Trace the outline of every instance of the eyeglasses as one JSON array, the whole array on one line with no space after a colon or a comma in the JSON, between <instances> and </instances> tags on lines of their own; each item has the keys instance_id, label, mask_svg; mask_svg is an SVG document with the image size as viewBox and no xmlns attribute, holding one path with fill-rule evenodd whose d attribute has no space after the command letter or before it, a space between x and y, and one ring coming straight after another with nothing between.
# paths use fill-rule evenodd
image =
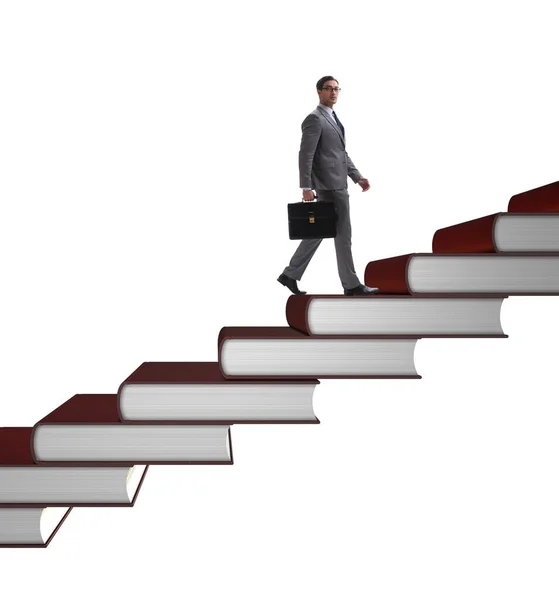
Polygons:
<instances>
[{"instance_id":1,"label":"eyeglasses","mask_svg":"<svg viewBox=\"0 0 559 600\"><path fill-rule=\"evenodd\" d=\"M337 92L341 91L341 88L339 87L326 86L321 89L329 92L333 91Z\"/></svg>"}]
</instances>

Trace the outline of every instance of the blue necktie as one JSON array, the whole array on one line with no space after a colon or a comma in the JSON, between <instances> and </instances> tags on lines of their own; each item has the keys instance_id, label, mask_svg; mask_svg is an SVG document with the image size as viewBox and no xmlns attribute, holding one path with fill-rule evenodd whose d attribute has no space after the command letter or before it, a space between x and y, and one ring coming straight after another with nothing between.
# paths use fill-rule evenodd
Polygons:
<instances>
[{"instance_id":1,"label":"blue necktie","mask_svg":"<svg viewBox=\"0 0 559 600\"><path fill-rule=\"evenodd\" d=\"M334 110L333 113L334 118L344 137L345 139L345 131L343 126L339 120Z\"/></svg>"}]
</instances>

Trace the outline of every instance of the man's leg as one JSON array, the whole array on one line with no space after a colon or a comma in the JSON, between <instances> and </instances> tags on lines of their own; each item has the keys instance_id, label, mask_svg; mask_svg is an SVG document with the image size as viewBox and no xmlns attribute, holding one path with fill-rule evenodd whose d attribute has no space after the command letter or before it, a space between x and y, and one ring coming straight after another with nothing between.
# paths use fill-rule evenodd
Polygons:
<instances>
[{"instance_id":1,"label":"man's leg","mask_svg":"<svg viewBox=\"0 0 559 600\"><path fill-rule=\"evenodd\" d=\"M309 239L305 240L302 240L291 259L289 265L284 269L283 274L292 279L299 280L301 279L314 254L322 241L322 239Z\"/></svg>"},{"instance_id":2,"label":"man's leg","mask_svg":"<svg viewBox=\"0 0 559 600\"><path fill-rule=\"evenodd\" d=\"M355 271L351 248L352 244L351 239L352 235L350 217L349 196L348 189L331 191L336 207L337 217L337 234L335 238L335 246L339 276L343 287L346 291L360 285L359 279Z\"/></svg>"},{"instance_id":3,"label":"man's leg","mask_svg":"<svg viewBox=\"0 0 559 600\"><path fill-rule=\"evenodd\" d=\"M284 269L283 274L292 279L299 280L301 279L313 256L323 239L309 239L307 240L302 240L291 259L289 265ZM317 201L333 201L332 192L328 191L317 190Z\"/></svg>"}]
</instances>

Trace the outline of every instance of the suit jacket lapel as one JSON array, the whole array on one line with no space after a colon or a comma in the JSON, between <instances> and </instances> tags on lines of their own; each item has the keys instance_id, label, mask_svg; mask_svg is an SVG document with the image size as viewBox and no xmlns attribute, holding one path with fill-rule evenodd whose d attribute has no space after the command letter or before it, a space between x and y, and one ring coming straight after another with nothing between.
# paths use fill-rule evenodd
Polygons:
<instances>
[{"instance_id":1,"label":"suit jacket lapel","mask_svg":"<svg viewBox=\"0 0 559 600\"><path fill-rule=\"evenodd\" d=\"M345 140L343 135L341 131L337 125L333 120L325 109L324 110L320 104L317 109L319 109L326 120L335 130L339 135L345 148Z\"/></svg>"}]
</instances>

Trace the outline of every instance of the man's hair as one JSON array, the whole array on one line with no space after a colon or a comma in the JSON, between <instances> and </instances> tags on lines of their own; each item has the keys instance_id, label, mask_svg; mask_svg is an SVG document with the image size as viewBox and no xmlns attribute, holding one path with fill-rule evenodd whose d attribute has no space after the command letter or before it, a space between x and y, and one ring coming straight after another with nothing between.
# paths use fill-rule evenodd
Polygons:
<instances>
[{"instance_id":1,"label":"man's hair","mask_svg":"<svg viewBox=\"0 0 559 600\"><path fill-rule=\"evenodd\" d=\"M317 91L318 90L322 90L323 86L326 81L333 80L339 85L339 83L337 79L336 79L332 76L325 76L318 80L316 84Z\"/></svg>"}]
</instances>

